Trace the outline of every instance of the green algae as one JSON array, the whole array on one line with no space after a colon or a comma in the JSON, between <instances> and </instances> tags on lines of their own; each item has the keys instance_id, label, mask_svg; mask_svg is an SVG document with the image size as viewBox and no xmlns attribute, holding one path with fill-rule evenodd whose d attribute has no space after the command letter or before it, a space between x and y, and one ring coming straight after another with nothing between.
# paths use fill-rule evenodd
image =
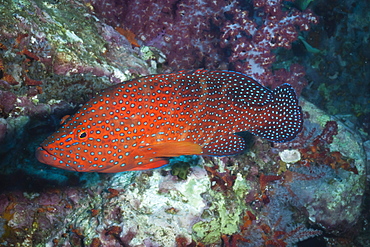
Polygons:
<instances>
[{"instance_id":1,"label":"green algae","mask_svg":"<svg viewBox=\"0 0 370 247\"><path fill-rule=\"evenodd\" d=\"M204 244L210 244L219 242L223 234L230 235L237 233L239 231L239 227L241 223L242 217L246 209L244 198L247 192L251 189L246 182L246 181L239 172L232 189L226 193L219 191L209 191L213 203L210 207L203 215L203 220L193 225L193 238Z\"/></svg>"},{"instance_id":2,"label":"green algae","mask_svg":"<svg viewBox=\"0 0 370 247\"><path fill-rule=\"evenodd\" d=\"M101 53L105 52L104 47L106 43L101 37L95 25L96 21L92 16L87 16L88 8L80 4L73 4L69 1L46 1L40 0L28 1L15 0L7 1L0 6L2 21L2 27L7 27L10 32L14 28L15 23L23 24L19 26L33 26L37 27L39 31L45 33L48 41L54 44L59 51L67 51L70 55L72 50L80 55L79 59L87 61L91 60L91 54ZM90 37L88 46L72 46L68 47L64 44L73 43L83 43L86 37Z\"/></svg>"},{"instance_id":3,"label":"green algae","mask_svg":"<svg viewBox=\"0 0 370 247\"><path fill-rule=\"evenodd\" d=\"M199 162L199 157L194 155L193 156L189 155L188 156L184 155L185 156L181 156L170 159L171 175L176 176L181 180L186 180L191 170L189 169L193 166L197 165Z\"/></svg>"},{"instance_id":4,"label":"green algae","mask_svg":"<svg viewBox=\"0 0 370 247\"><path fill-rule=\"evenodd\" d=\"M182 162L183 163L177 163L172 166L171 173L173 176L177 176L180 180L186 180L188 175L190 171L190 164Z\"/></svg>"}]
</instances>

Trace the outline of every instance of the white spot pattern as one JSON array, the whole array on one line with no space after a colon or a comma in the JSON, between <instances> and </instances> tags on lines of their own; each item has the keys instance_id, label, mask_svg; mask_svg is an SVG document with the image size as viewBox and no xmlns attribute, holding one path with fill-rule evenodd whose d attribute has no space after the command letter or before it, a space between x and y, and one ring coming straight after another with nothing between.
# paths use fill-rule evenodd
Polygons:
<instances>
[{"instance_id":1,"label":"white spot pattern","mask_svg":"<svg viewBox=\"0 0 370 247\"><path fill-rule=\"evenodd\" d=\"M274 142L282 142L292 140L300 131L303 123L301 110L293 88L288 84L284 84L272 91L264 87L252 79L240 73L224 71L212 71L198 70L149 76L119 84L105 90L90 100L55 133L47 139L41 145L55 161L52 165L72 170L105 172L116 166L120 166L122 171L131 170L136 166L156 161L155 152L148 148L165 142L189 142L197 144L202 148L203 154L212 155L229 155L241 152L245 147L244 139L234 133L248 131L256 135Z\"/></svg>"}]
</instances>

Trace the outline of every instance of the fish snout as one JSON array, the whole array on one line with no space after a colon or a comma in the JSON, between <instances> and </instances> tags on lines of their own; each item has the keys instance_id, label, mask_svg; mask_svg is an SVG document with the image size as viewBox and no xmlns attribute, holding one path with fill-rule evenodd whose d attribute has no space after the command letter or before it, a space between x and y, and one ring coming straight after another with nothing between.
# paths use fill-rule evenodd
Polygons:
<instances>
[{"instance_id":1,"label":"fish snout","mask_svg":"<svg viewBox=\"0 0 370 247\"><path fill-rule=\"evenodd\" d=\"M66 165L66 163L62 160L55 156L51 154L45 149L42 147L38 147L36 151L36 157L39 162L56 167L65 169L70 170L75 170L71 167Z\"/></svg>"}]
</instances>

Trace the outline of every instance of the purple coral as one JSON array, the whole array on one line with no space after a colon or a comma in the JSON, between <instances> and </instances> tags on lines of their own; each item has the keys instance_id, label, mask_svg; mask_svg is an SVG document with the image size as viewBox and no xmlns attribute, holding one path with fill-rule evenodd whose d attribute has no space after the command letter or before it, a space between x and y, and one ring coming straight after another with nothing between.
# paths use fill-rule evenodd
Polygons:
<instances>
[{"instance_id":1,"label":"purple coral","mask_svg":"<svg viewBox=\"0 0 370 247\"><path fill-rule=\"evenodd\" d=\"M246 6L242 7L238 1L225 2L221 1L201 1L193 0L173 1L169 0L151 1L101 1L91 0L98 15L113 26L122 26L134 32L141 43L147 45L155 46L161 49L168 57L168 67L172 70L190 69L201 67L211 69L234 69L249 75L260 81L267 86L274 87L288 81L300 91L307 84L303 78L305 69L298 65L292 65L289 71L283 69L277 72L277 79L273 78L271 66L275 59L272 50L280 47L290 49L291 43L297 40L299 31L309 31L310 25L318 22L317 17L309 10L301 12L293 8L287 11L283 10L283 1L255 0L253 6L247 6L250 11L243 10Z\"/></svg>"},{"instance_id":2,"label":"purple coral","mask_svg":"<svg viewBox=\"0 0 370 247\"><path fill-rule=\"evenodd\" d=\"M283 11L283 0L274 1L268 0L255 0L253 12L249 12L245 10L233 9L230 12L234 18L226 23L222 29L221 46L230 48L232 53L229 60L234 66L236 70L247 74L260 81L266 86L274 88L287 80L300 92L305 85L305 80L301 80L304 75L304 69L298 65L293 65L289 71L285 70L281 70L277 73L278 77L275 80L271 67L276 58L272 51L273 49L280 48L291 49L291 43L297 40L298 36L298 30L303 31L309 30L311 24L316 24L318 21L317 17L308 9L303 12L293 9L289 11Z\"/></svg>"},{"instance_id":3,"label":"purple coral","mask_svg":"<svg viewBox=\"0 0 370 247\"><path fill-rule=\"evenodd\" d=\"M113 26L121 26L130 30L136 34L137 38L142 44L154 46L160 49L167 55L168 61L168 67L174 70L197 68L215 68L220 67L223 62L226 61L224 52L219 45L220 28L225 19L224 14L225 9L234 8L235 2L228 3L224 1L207 1L187 0L179 1L169 0L147 1L129 1L125 0L117 1L103 1L91 0L99 17L103 18L106 22Z\"/></svg>"}]
</instances>

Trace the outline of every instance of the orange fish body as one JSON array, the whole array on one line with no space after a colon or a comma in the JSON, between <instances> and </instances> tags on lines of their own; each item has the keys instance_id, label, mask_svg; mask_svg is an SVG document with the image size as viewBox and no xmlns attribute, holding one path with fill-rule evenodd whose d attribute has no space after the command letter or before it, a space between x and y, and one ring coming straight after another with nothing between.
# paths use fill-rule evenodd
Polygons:
<instances>
[{"instance_id":1,"label":"orange fish body","mask_svg":"<svg viewBox=\"0 0 370 247\"><path fill-rule=\"evenodd\" d=\"M158 168L168 163L168 158L183 155L230 155L239 153L245 149L244 139L235 133L246 131L271 141L282 142L291 140L301 131L303 122L301 110L293 88L288 84L284 84L272 91L264 87L252 79L240 73L224 71L214 71L198 70L148 76L118 84L102 91L90 100L75 114L66 120L61 128L43 142L37 150L36 155L39 161L56 167L79 172L101 172L108 173Z\"/></svg>"}]
</instances>

